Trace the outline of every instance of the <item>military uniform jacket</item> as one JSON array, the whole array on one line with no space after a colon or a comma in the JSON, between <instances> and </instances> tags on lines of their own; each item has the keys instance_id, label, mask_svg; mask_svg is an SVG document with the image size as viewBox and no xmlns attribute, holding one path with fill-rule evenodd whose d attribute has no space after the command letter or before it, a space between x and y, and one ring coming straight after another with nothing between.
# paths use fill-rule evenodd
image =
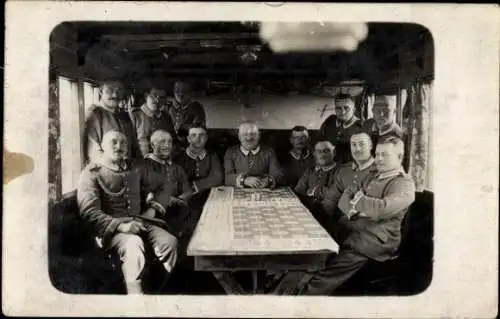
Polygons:
<instances>
[{"instance_id":1,"label":"military uniform jacket","mask_svg":"<svg viewBox=\"0 0 500 319\"><path fill-rule=\"evenodd\" d=\"M175 100L171 100L173 101L169 101L168 107L168 111L173 121L176 132L181 135L187 135L190 125L197 124L206 126L206 116L204 108L202 104L196 101L190 101L185 105L181 105Z\"/></svg>"},{"instance_id":2,"label":"military uniform jacket","mask_svg":"<svg viewBox=\"0 0 500 319\"><path fill-rule=\"evenodd\" d=\"M367 257L380 261L385 261L395 256L401 241L401 223L409 207L415 199L415 189L413 179L402 170L384 173L370 173L365 180L362 187L364 194L355 205L355 210L360 212L359 217L353 217L349 222L349 227L353 230L342 244ZM349 203L353 195L353 191L345 190L338 205L341 211L347 214L351 207Z\"/></svg>"},{"instance_id":3,"label":"military uniform jacket","mask_svg":"<svg viewBox=\"0 0 500 319\"><path fill-rule=\"evenodd\" d=\"M275 185L280 185L284 183L284 175L275 153L273 149L260 146L255 151L244 151L239 144L228 149L225 154L224 159L225 185L236 187L243 187L243 179L247 176L267 176L272 177Z\"/></svg>"},{"instance_id":4,"label":"military uniform jacket","mask_svg":"<svg viewBox=\"0 0 500 319\"><path fill-rule=\"evenodd\" d=\"M150 138L152 133L160 129L169 132L175 139L175 134L174 125L170 115L168 112L164 111L159 112L159 114L153 114L151 110L144 104L139 108L132 110L130 114L133 126L137 135L138 146L143 157L144 156L151 152L150 143Z\"/></svg>"},{"instance_id":5,"label":"military uniform jacket","mask_svg":"<svg viewBox=\"0 0 500 319\"><path fill-rule=\"evenodd\" d=\"M311 197L315 201L322 201L324 198L324 196L328 189L334 182L337 170L335 162L333 165L327 168L311 167L307 169L299 180L294 190L298 194L305 197L306 196Z\"/></svg>"},{"instance_id":6,"label":"military uniform jacket","mask_svg":"<svg viewBox=\"0 0 500 319\"><path fill-rule=\"evenodd\" d=\"M165 213L171 199L167 186L162 177L137 162L127 161L122 168L109 166L105 164L92 163L86 166L80 176L77 192L77 200L80 214L83 220L93 226L99 237L108 238L115 233L119 224L141 214L146 208L151 207L160 213ZM151 194L150 199L146 201L147 194Z\"/></svg>"},{"instance_id":7,"label":"military uniform jacket","mask_svg":"<svg viewBox=\"0 0 500 319\"><path fill-rule=\"evenodd\" d=\"M394 122L390 125L388 129L382 132L378 128L373 118L369 118L371 119L366 120L362 128L363 131L368 133L372 138L374 144L375 146L379 138L387 137L391 136L396 137L403 139L404 135L403 131L399 125Z\"/></svg>"},{"instance_id":8,"label":"military uniform jacket","mask_svg":"<svg viewBox=\"0 0 500 319\"><path fill-rule=\"evenodd\" d=\"M94 152L98 152L101 151L100 146L104 135L108 132L113 130L121 132L127 137L129 149L129 157L135 158L138 146L137 147L136 133L133 127L128 113L119 109L113 110L97 105L92 105L86 120L85 129L84 149L88 159L93 156Z\"/></svg>"},{"instance_id":9,"label":"military uniform jacket","mask_svg":"<svg viewBox=\"0 0 500 319\"><path fill-rule=\"evenodd\" d=\"M346 163L353 159L350 150L350 139L353 133L354 133L362 128L362 123L360 119L354 116L351 121L347 125L343 126L341 122L338 119L336 115L331 115L323 122L319 130L319 138L329 141L335 146L336 150L336 154L335 158L338 163Z\"/></svg>"},{"instance_id":10,"label":"military uniform jacket","mask_svg":"<svg viewBox=\"0 0 500 319\"><path fill-rule=\"evenodd\" d=\"M324 211L329 214L333 214L338 204L338 202L343 193L347 189L351 189L354 193L362 187L362 183L369 174L377 171L373 159L372 159L362 167L360 167L354 162L352 162L340 165L335 176L334 181L331 185L325 192L322 203Z\"/></svg>"}]
</instances>

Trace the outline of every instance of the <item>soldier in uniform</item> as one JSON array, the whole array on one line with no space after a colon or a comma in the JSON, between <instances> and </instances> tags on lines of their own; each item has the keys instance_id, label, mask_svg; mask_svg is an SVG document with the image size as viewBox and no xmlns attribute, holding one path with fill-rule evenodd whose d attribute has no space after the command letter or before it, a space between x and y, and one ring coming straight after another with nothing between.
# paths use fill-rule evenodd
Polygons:
<instances>
[{"instance_id":1,"label":"soldier in uniform","mask_svg":"<svg viewBox=\"0 0 500 319\"><path fill-rule=\"evenodd\" d=\"M397 100L395 95L376 95L373 106L373 118L366 120L362 129L370 134L374 143L377 143L378 139L390 136L394 136L403 139L403 131L399 125L397 124L395 119L396 113Z\"/></svg>"},{"instance_id":2,"label":"soldier in uniform","mask_svg":"<svg viewBox=\"0 0 500 319\"><path fill-rule=\"evenodd\" d=\"M352 230L340 247L339 254L328 260L325 268L303 272L289 272L275 290L275 294L290 293L296 293L308 295L326 295L330 294L362 268L371 259L382 262L393 258L401 242L401 223L409 207L415 199L415 187L412 178L403 171L401 164L404 153L404 143L398 137L389 137L380 141L376 148L375 164L378 170L369 174L361 187L355 192L351 189L344 190L338 202L339 209L346 217ZM298 281L302 283L297 286Z\"/></svg>"},{"instance_id":3,"label":"soldier in uniform","mask_svg":"<svg viewBox=\"0 0 500 319\"><path fill-rule=\"evenodd\" d=\"M155 131L161 129L166 131L175 137L175 129L170 114L164 109L166 102L166 92L153 86L146 94L146 102L139 108L132 110L131 115L132 122L136 133L139 147L142 157L151 152L150 141L151 134Z\"/></svg>"},{"instance_id":4,"label":"soldier in uniform","mask_svg":"<svg viewBox=\"0 0 500 319\"><path fill-rule=\"evenodd\" d=\"M354 160L349 163L343 164L339 167L336 175L333 184L325 193L322 203L323 210L326 214L325 219L328 219L327 228L338 243L341 243L345 237L348 230L346 227L346 220L340 217L344 216L337 208L339 199L346 189L350 189L356 192L368 174L372 173L376 170L374 157L371 155L372 149L372 141L370 137L367 133L360 130L351 136L351 152Z\"/></svg>"},{"instance_id":5,"label":"soldier in uniform","mask_svg":"<svg viewBox=\"0 0 500 319\"><path fill-rule=\"evenodd\" d=\"M129 148L127 156L134 158L138 150L136 135L128 113L119 107L124 98L124 88L121 82L114 80L105 80L99 88L100 100L99 105L92 105L85 123L84 142L84 151L88 162L102 155L102 150L101 145L104 135L109 131L114 130L123 133L127 138Z\"/></svg>"},{"instance_id":6,"label":"soldier in uniform","mask_svg":"<svg viewBox=\"0 0 500 319\"><path fill-rule=\"evenodd\" d=\"M187 223L190 213L188 202L193 194L188 178L183 168L179 165L173 162L172 156L173 142L173 138L169 132L161 130L156 130L151 136L150 140L152 152L146 155L144 159L144 165L148 170L160 175L164 180L166 184L166 191L175 201L176 207L167 217L169 222L182 231L178 236L182 237L187 230L188 225Z\"/></svg>"},{"instance_id":7,"label":"soldier in uniform","mask_svg":"<svg viewBox=\"0 0 500 319\"><path fill-rule=\"evenodd\" d=\"M145 169L140 165L127 158L128 141L123 133L116 131L109 131L103 135L101 144L102 154L99 158L85 167L81 174L77 191L77 198L80 214L83 220L93 226L104 249L112 251L119 256L128 294L139 294L143 292L142 281L143 271L145 264L145 245L151 245L155 255L163 264L166 271L171 274L177 259L177 239L174 235L176 230L172 227L169 231L145 220L159 216L165 216L176 201L166 192L167 188L164 179L157 174Z\"/></svg>"},{"instance_id":8,"label":"soldier in uniform","mask_svg":"<svg viewBox=\"0 0 500 319\"><path fill-rule=\"evenodd\" d=\"M295 126L290 133L290 141L292 148L282 161L283 169L285 176L286 183L293 188L297 185L297 183L306 170L314 165L314 157L308 148L309 134L305 126Z\"/></svg>"},{"instance_id":9,"label":"soldier in uniform","mask_svg":"<svg viewBox=\"0 0 500 319\"><path fill-rule=\"evenodd\" d=\"M207 130L203 125L195 124L190 127L188 133L188 146L185 151L178 156L175 160L176 163L182 167L187 174L190 183L194 192L197 193L202 193L214 187L222 185L223 181L223 177L222 166L215 152L207 151L205 147L208 139Z\"/></svg>"},{"instance_id":10,"label":"soldier in uniform","mask_svg":"<svg viewBox=\"0 0 500 319\"><path fill-rule=\"evenodd\" d=\"M353 96L345 93L339 93L334 97L335 110L335 114L328 117L322 124L319 131L320 139L329 141L336 147L336 160L339 164L348 162L351 160L351 156L349 146L349 140L352 133L362 127L361 120L355 116L355 100Z\"/></svg>"},{"instance_id":11,"label":"soldier in uniform","mask_svg":"<svg viewBox=\"0 0 500 319\"><path fill-rule=\"evenodd\" d=\"M225 185L241 188L271 188L284 183L284 175L273 149L261 146L259 145L260 137L259 129L256 124L252 122L243 122L238 129L238 137L240 141L240 145L233 146L227 150L224 159L225 181Z\"/></svg>"},{"instance_id":12,"label":"soldier in uniform","mask_svg":"<svg viewBox=\"0 0 500 319\"><path fill-rule=\"evenodd\" d=\"M320 223L324 223L321 218L324 214L321 205L325 194L334 181L337 169L337 166L334 160L335 148L329 141L320 141L315 144L314 156L316 165L307 169L299 180L294 190L296 192Z\"/></svg>"},{"instance_id":13,"label":"soldier in uniform","mask_svg":"<svg viewBox=\"0 0 500 319\"><path fill-rule=\"evenodd\" d=\"M206 114L203 105L199 102L192 99L190 86L187 82L177 81L174 85L174 99L169 104L168 111L172 118L177 136L181 145L185 148L187 134L190 126L194 124L198 124L206 126Z\"/></svg>"}]
</instances>

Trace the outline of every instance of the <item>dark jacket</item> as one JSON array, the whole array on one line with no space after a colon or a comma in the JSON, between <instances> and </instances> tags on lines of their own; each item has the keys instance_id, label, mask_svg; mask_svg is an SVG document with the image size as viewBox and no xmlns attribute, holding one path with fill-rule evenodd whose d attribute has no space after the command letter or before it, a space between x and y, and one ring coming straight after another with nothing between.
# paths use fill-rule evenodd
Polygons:
<instances>
[{"instance_id":1,"label":"dark jacket","mask_svg":"<svg viewBox=\"0 0 500 319\"><path fill-rule=\"evenodd\" d=\"M103 136L109 131L114 130L121 132L127 137L129 146L129 157L134 158L137 156L138 148L135 130L134 129L128 113L118 108L113 111L98 105L92 105L85 123L84 136L84 148L87 161L96 152L102 152L101 145Z\"/></svg>"},{"instance_id":2,"label":"dark jacket","mask_svg":"<svg viewBox=\"0 0 500 319\"><path fill-rule=\"evenodd\" d=\"M212 152L205 152L200 158L195 156L189 152L189 149L181 153L174 161L183 168L186 173L190 183L193 187L195 192L202 192L213 187L219 186L223 184L223 173L221 164L216 154Z\"/></svg>"},{"instance_id":3,"label":"dark jacket","mask_svg":"<svg viewBox=\"0 0 500 319\"><path fill-rule=\"evenodd\" d=\"M158 115L152 113L145 104L131 111L131 119L137 138L139 148L142 156L144 156L151 152L150 143L150 137L153 132L160 129L167 131L175 138L175 134L174 125L169 113L165 111L160 112Z\"/></svg>"},{"instance_id":4,"label":"dark jacket","mask_svg":"<svg viewBox=\"0 0 500 319\"><path fill-rule=\"evenodd\" d=\"M319 139L323 140L327 140L331 142L336 148L336 154L335 158L336 162L341 164L346 163L352 160L352 156L350 150L350 138L354 133L362 128L362 124L361 120L354 116L352 122L347 125L347 127L343 127L341 123L338 120L336 115L331 115L323 122L319 130Z\"/></svg>"}]
</instances>

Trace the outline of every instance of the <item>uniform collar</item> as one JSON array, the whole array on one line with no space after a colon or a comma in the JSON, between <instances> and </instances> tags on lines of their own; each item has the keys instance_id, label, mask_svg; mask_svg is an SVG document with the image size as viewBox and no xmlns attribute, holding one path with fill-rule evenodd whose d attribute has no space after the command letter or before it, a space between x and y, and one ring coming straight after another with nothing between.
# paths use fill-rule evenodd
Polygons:
<instances>
[{"instance_id":1,"label":"uniform collar","mask_svg":"<svg viewBox=\"0 0 500 319\"><path fill-rule=\"evenodd\" d=\"M353 116L350 121L346 124L344 124L338 120L338 118L337 117L336 124L337 122L337 127L342 127L340 128L346 129L350 127L356 123L356 122L359 118L354 115Z\"/></svg>"},{"instance_id":2,"label":"uniform collar","mask_svg":"<svg viewBox=\"0 0 500 319\"><path fill-rule=\"evenodd\" d=\"M180 110L178 109L184 110L188 108L192 103L192 99L190 99L186 102L183 104L182 104L175 99L175 97L174 97L172 102L173 106L176 110Z\"/></svg>"},{"instance_id":3,"label":"uniform collar","mask_svg":"<svg viewBox=\"0 0 500 319\"><path fill-rule=\"evenodd\" d=\"M374 125L374 131L377 131L379 135L384 135L392 131L396 128L396 124L394 120L388 127L386 130L382 131L380 131L375 122Z\"/></svg>"},{"instance_id":4,"label":"uniform collar","mask_svg":"<svg viewBox=\"0 0 500 319\"><path fill-rule=\"evenodd\" d=\"M163 108L156 114L152 112L146 104L143 104L141 107L141 109L145 115L147 115L149 117L156 117L158 118L162 116L162 110Z\"/></svg>"},{"instance_id":5,"label":"uniform collar","mask_svg":"<svg viewBox=\"0 0 500 319\"><path fill-rule=\"evenodd\" d=\"M114 114L114 113L118 113L117 112L119 108L119 107L114 108L114 109L104 105L101 103L100 102L97 106L105 110Z\"/></svg>"},{"instance_id":6,"label":"uniform collar","mask_svg":"<svg viewBox=\"0 0 500 319\"><path fill-rule=\"evenodd\" d=\"M315 170L316 172L321 171L328 172L335 168L336 167L336 163L335 162L331 165L326 167L315 166Z\"/></svg>"},{"instance_id":7,"label":"uniform collar","mask_svg":"<svg viewBox=\"0 0 500 319\"><path fill-rule=\"evenodd\" d=\"M374 165L374 159L375 158L371 157L370 158L364 165L360 166L354 161L353 160L352 167L353 171L362 171Z\"/></svg>"},{"instance_id":8,"label":"uniform collar","mask_svg":"<svg viewBox=\"0 0 500 319\"><path fill-rule=\"evenodd\" d=\"M245 149L244 147L240 145L240 149L242 153L246 156L248 156L251 151L252 155L257 155L255 154L259 153L260 149L261 149L259 145L256 149L250 151L250 150Z\"/></svg>"},{"instance_id":9,"label":"uniform collar","mask_svg":"<svg viewBox=\"0 0 500 319\"><path fill-rule=\"evenodd\" d=\"M193 153L189 147L187 147L186 150L186 155L194 160L202 160L207 156L207 152L208 151L204 150L199 154L198 155Z\"/></svg>"},{"instance_id":10,"label":"uniform collar","mask_svg":"<svg viewBox=\"0 0 500 319\"><path fill-rule=\"evenodd\" d=\"M156 155L153 153L149 153L144 156L145 159L150 159L154 161L163 165L172 165L172 161L170 159L168 160L164 160L160 158Z\"/></svg>"},{"instance_id":11,"label":"uniform collar","mask_svg":"<svg viewBox=\"0 0 500 319\"><path fill-rule=\"evenodd\" d=\"M292 150L288 153L296 160L307 159L310 155L310 151L306 149L305 154L303 156L299 155L298 155Z\"/></svg>"},{"instance_id":12,"label":"uniform collar","mask_svg":"<svg viewBox=\"0 0 500 319\"><path fill-rule=\"evenodd\" d=\"M397 176L401 174L405 174L405 172L401 166L400 168L399 168L385 172L379 173L377 175L377 179L380 180L389 178Z\"/></svg>"},{"instance_id":13,"label":"uniform collar","mask_svg":"<svg viewBox=\"0 0 500 319\"><path fill-rule=\"evenodd\" d=\"M101 159L94 160L96 164L100 166L105 167L115 172L124 172L129 170L129 164L127 160L123 160L120 164L110 163L100 158Z\"/></svg>"}]
</instances>

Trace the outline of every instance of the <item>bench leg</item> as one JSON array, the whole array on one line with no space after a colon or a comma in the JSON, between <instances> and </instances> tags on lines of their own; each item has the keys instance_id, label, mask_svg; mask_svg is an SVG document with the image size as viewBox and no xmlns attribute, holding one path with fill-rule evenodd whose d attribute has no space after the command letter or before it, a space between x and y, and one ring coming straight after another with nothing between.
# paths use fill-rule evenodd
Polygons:
<instances>
[{"instance_id":1,"label":"bench leg","mask_svg":"<svg viewBox=\"0 0 500 319\"><path fill-rule=\"evenodd\" d=\"M239 295L241 294L245 294L244 290L231 274L228 272L211 272L226 292L228 294L235 294Z\"/></svg>"}]
</instances>

